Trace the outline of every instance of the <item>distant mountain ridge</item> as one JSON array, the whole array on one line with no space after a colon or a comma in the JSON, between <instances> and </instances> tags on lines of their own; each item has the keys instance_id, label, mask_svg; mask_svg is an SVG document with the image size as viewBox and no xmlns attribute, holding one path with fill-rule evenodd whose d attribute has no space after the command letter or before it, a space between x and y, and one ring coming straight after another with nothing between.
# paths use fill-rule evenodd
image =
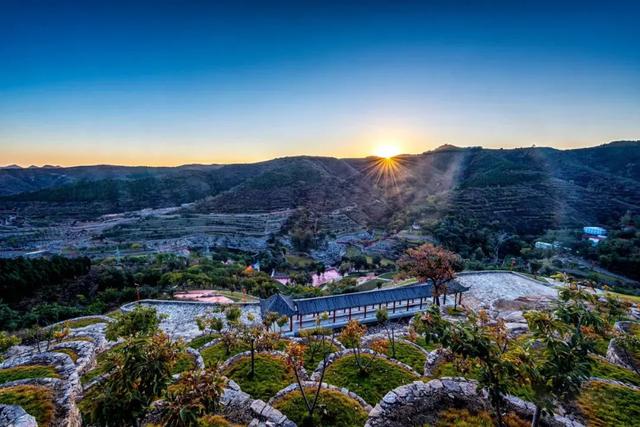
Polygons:
<instances>
[{"instance_id":1,"label":"distant mountain ridge","mask_svg":"<svg viewBox=\"0 0 640 427\"><path fill-rule=\"evenodd\" d=\"M84 166L67 168L0 169L0 208L19 209L28 215L43 210L60 215L73 214L87 216L153 207L176 206L185 203L196 203L190 209L202 212L263 212L305 206L321 213L348 207L355 220L364 225L383 225L407 223L425 217L436 218L446 215L460 215L524 233L536 233L548 228L587 223L605 223L629 210L640 212L640 141L621 141L590 148L563 150L540 147L505 149L464 148L445 146L422 154L398 156L392 164L376 158L346 159L306 156L281 158L252 164L208 165L188 165L177 167Z\"/></svg>"}]
</instances>

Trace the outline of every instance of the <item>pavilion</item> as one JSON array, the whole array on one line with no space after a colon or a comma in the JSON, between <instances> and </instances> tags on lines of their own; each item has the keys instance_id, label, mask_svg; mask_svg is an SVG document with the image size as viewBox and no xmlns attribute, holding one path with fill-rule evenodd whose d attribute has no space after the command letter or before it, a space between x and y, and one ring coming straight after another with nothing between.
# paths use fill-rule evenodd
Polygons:
<instances>
[{"instance_id":1,"label":"pavilion","mask_svg":"<svg viewBox=\"0 0 640 427\"><path fill-rule=\"evenodd\" d=\"M389 319L413 316L416 312L420 312L433 298L433 285L429 283L417 284L384 289L321 297L296 299L280 294L276 294L267 299L261 299L260 308L263 316L270 311L289 317L289 325L288 332L294 333L299 330L320 325L328 327L340 327L345 325L349 320L356 319L363 323L376 321L376 310L383 307L387 308ZM452 295L455 307L462 302L462 293L466 292L469 288L454 280L447 284L447 291L443 298L446 305L446 295ZM322 320L318 318L325 313L329 316L329 320Z\"/></svg>"}]
</instances>

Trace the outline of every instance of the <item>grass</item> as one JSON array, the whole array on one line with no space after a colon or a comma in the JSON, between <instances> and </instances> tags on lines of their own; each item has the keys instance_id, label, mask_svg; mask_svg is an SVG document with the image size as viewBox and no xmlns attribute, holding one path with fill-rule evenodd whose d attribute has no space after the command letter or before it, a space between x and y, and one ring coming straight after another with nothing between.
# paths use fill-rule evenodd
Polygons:
<instances>
[{"instance_id":1,"label":"grass","mask_svg":"<svg viewBox=\"0 0 640 427\"><path fill-rule=\"evenodd\" d=\"M52 424L55 412L54 400L52 391L45 387L29 385L22 385L18 386L10 387L0 389L0 404L18 405L22 407L26 412L35 417L39 426L48 426Z\"/></svg>"},{"instance_id":2,"label":"grass","mask_svg":"<svg viewBox=\"0 0 640 427\"><path fill-rule=\"evenodd\" d=\"M242 343L239 345L232 348L230 352L227 353L227 351L223 343L217 343L214 345L206 348L200 351L204 361L206 367L213 367L217 364L223 362L230 357L242 352L249 350L249 348L246 344Z\"/></svg>"},{"instance_id":3,"label":"grass","mask_svg":"<svg viewBox=\"0 0 640 427\"><path fill-rule=\"evenodd\" d=\"M492 415L487 411L482 411L478 412L469 410L465 408L449 408L438 413L438 418L434 426L437 427L495 427L497 424ZM514 412L509 412L503 418L504 427L529 427L530 422L519 418Z\"/></svg>"},{"instance_id":4,"label":"grass","mask_svg":"<svg viewBox=\"0 0 640 427\"><path fill-rule=\"evenodd\" d=\"M610 291L606 291L606 294L620 299L620 300L631 303L636 304L640 303L640 296L623 294L615 292Z\"/></svg>"},{"instance_id":5,"label":"grass","mask_svg":"<svg viewBox=\"0 0 640 427\"><path fill-rule=\"evenodd\" d=\"M98 377L106 373L106 361L110 353L122 345L123 344L118 344L106 351L97 355L96 360L96 367L82 375L80 379L81 383L85 384Z\"/></svg>"},{"instance_id":6,"label":"grass","mask_svg":"<svg viewBox=\"0 0 640 427\"><path fill-rule=\"evenodd\" d=\"M60 376L52 366L42 365L23 365L21 366L17 366L12 368L0 369L0 384L23 379L44 378L60 378Z\"/></svg>"},{"instance_id":7,"label":"grass","mask_svg":"<svg viewBox=\"0 0 640 427\"><path fill-rule=\"evenodd\" d=\"M426 356L423 352L404 342L396 340L395 347L396 352L395 359L410 366L419 373L422 373L424 369L424 365L426 361ZM385 353L388 357L393 357L392 353L393 353L391 345L388 339L382 339L386 344L387 349Z\"/></svg>"},{"instance_id":8,"label":"grass","mask_svg":"<svg viewBox=\"0 0 640 427\"><path fill-rule=\"evenodd\" d=\"M436 343L432 343L432 342L427 344L423 336L419 336L416 340L415 343L429 352L433 351L440 347L440 345Z\"/></svg>"},{"instance_id":9,"label":"grass","mask_svg":"<svg viewBox=\"0 0 640 427\"><path fill-rule=\"evenodd\" d=\"M383 284L387 283L386 281L378 279L374 279L363 282L355 288L359 291L357 292L374 290L378 288L378 285L382 286Z\"/></svg>"},{"instance_id":10,"label":"grass","mask_svg":"<svg viewBox=\"0 0 640 427\"><path fill-rule=\"evenodd\" d=\"M251 366L251 359L249 356L243 357L224 371L225 375L239 384L243 391L250 394L254 398L266 401L277 393L277 392L295 381L294 373L284 360L264 353L255 353L255 373L253 377L249 377Z\"/></svg>"},{"instance_id":11,"label":"grass","mask_svg":"<svg viewBox=\"0 0 640 427\"><path fill-rule=\"evenodd\" d=\"M632 371L610 363L603 359L593 357L595 363L592 366L592 370L591 375L595 377L619 381L629 384L640 386L640 376Z\"/></svg>"},{"instance_id":12,"label":"grass","mask_svg":"<svg viewBox=\"0 0 640 427\"><path fill-rule=\"evenodd\" d=\"M309 373L313 372L317 367L319 363L327 355L339 351L338 347L330 342L325 343L325 350L323 353L321 347L322 345L319 340L315 342L313 340L311 344L306 346L303 358L304 358L304 362L303 362L305 370Z\"/></svg>"},{"instance_id":13,"label":"grass","mask_svg":"<svg viewBox=\"0 0 640 427\"><path fill-rule=\"evenodd\" d=\"M440 362L435 368L432 373L432 378L451 377L463 377L469 379L478 379L478 374L477 369L472 367L469 372L463 372L458 368L454 362Z\"/></svg>"},{"instance_id":14,"label":"grass","mask_svg":"<svg viewBox=\"0 0 640 427\"><path fill-rule=\"evenodd\" d=\"M240 426L229 421L223 417L219 415L207 415L198 419L198 427L240 427Z\"/></svg>"},{"instance_id":15,"label":"grass","mask_svg":"<svg viewBox=\"0 0 640 427\"><path fill-rule=\"evenodd\" d=\"M54 351L58 353L62 353L67 354L71 359L75 364L79 356L78 355L73 349L69 348L59 348L54 350Z\"/></svg>"},{"instance_id":16,"label":"grass","mask_svg":"<svg viewBox=\"0 0 640 427\"><path fill-rule=\"evenodd\" d=\"M598 337L594 342L594 353L601 356L605 356L607 352L609 343L610 342L610 338Z\"/></svg>"},{"instance_id":17,"label":"grass","mask_svg":"<svg viewBox=\"0 0 640 427\"><path fill-rule=\"evenodd\" d=\"M314 264L315 261L312 259L307 257L289 254L285 256L287 263L296 268L305 268L309 267Z\"/></svg>"},{"instance_id":18,"label":"grass","mask_svg":"<svg viewBox=\"0 0 640 427\"><path fill-rule=\"evenodd\" d=\"M81 319L74 319L68 320L61 324L57 327L58 329L67 328L73 329L76 328L80 328L99 323L107 323L103 319L97 318L85 318Z\"/></svg>"},{"instance_id":19,"label":"grass","mask_svg":"<svg viewBox=\"0 0 640 427\"><path fill-rule=\"evenodd\" d=\"M222 342L221 342L201 350L200 351L206 367L213 367L218 363L220 363L237 354L250 350L249 345L243 342L240 342L228 352ZM281 339L276 346L276 350L284 350L288 342L286 339Z\"/></svg>"},{"instance_id":20,"label":"grass","mask_svg":"<svg viewBox=\"0 0 640 427\"><path fill-rule=\"evenodd\" d=\"M176 374L181 373L188 371L195 370L196 366L195 360L193 355L185 351L179 355L174 366L172 370L172 374Z\"/></svg>"},{"instance_id":21,"label":"grass","mask_svg":"<svg viewBox=\"0 0 640 427\"><path fill-rule=\"evenodd\" d=\"M357 394L370 404L374 405L389 391L399 386L413 381L419 379L415 374L392 363L386 360L370 356L365 354L361 356L363 363L370 364L366 372L362 372L356 365L356 360L354 355L347 355L337 360L328 366L324 379L325 382L341 387L345 387Z\"/></svg>"},{"instance_id":22,"label":"grass","mask_svg":"<svg viewBox=\"0 0 640 427\"><path fill-rule=\"evenodd\" d=\"M640 392L631 389L627 387L607 384L599 382L590 382L584 386L582 391L577 400L577 405L581 413L584 417L587 425L595 427L636 426L640 426Z\"/></svg>"},{"instance_id":23,"label":"grass","mask_svg":"<svg viewBox=\"0 0 640 427\"><path fill-rule=\"evenodd\" d=\"M194 348L194 349L198 349L202 347L206 344L212 341L220 336L220 335L216 333L211 333L213 334L210 334L199 336L195 338L188 343L188 346Z\"/></svg>"},{"instance_id":24,"label":"grass","mask_svg":"<svg viewBox=\"0 0 640 427\"><path fill-rule=\"evenodd\" d=\"M291 420L300 426L312 425L317 426L347 427L364 425L368 417L366 412L362 408L357 401L335 390L321 389L318 401L318 407L314 412L312 421L308 419L308 412L300 391L296 390L283 398L274 403L275 408L279 410ZM308 397L312 399L315 394L315 389L309 388L305 388Z\"/></svg>"},{"instance_id":25,"label":"grass","mask_svg":"<svg viewBox=\"0 0 640 427\"><path fill-rule=\"evenodd\" d=\"M378 278L392 280L394 279L395 275L399 274L398 273L394 271L390 272L389 272L379 275Z\"/></svg>"}]
</instances>

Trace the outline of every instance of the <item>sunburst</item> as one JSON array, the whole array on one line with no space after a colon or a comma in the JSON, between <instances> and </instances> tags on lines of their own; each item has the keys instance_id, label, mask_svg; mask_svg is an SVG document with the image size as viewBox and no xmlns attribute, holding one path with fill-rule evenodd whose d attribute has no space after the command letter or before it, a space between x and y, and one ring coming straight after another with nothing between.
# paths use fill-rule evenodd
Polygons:
<instances>
[{"instance_id":1,"label":"sunburst","mask_svg":"<svg viewBox=\"0 0 640 427\"><path fill-rule=\"evenodd\" d=\"M375 182L375 184L386 189L398 189L398 180L403 169L402 158L393 156L385 157L379 156L381 157L372 158L363 171L367 177L372 178Z\"/></svg>"}]
</instances>

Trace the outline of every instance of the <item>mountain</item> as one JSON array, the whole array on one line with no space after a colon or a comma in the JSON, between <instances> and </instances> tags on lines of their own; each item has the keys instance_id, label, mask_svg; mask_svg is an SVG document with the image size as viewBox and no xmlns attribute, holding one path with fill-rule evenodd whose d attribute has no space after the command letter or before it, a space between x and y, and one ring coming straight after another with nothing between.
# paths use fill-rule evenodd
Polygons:
<instances>
[{"instance_id":1,"label":"mountain","mask_svg":"<svg viewBox=\"0 0 640 427\"><path fill-rule=\"evenodd\" d=\"M587 224L604 224L621 216L628 210L640 212L640 141L625 141L591 148L564 150L550 148L490 149L447 146L417 155L402 155L389 162L377 158L343 159L304 156L283 158L251 164L214 165L189 165L173 168L161 167L88 166L68 168L0 169L0 208L19 209L27 216L45 212L56 216L75 215L83 217L152 207L157 208L193 203L188 209L197 212L243 213L272 211L305 206L320 214L348 208L351 217L361 224L396 228L424 218L436 219L446 215L459 216L522 233L539 233L549 228Z\"/></svg>"}]
</instances>

